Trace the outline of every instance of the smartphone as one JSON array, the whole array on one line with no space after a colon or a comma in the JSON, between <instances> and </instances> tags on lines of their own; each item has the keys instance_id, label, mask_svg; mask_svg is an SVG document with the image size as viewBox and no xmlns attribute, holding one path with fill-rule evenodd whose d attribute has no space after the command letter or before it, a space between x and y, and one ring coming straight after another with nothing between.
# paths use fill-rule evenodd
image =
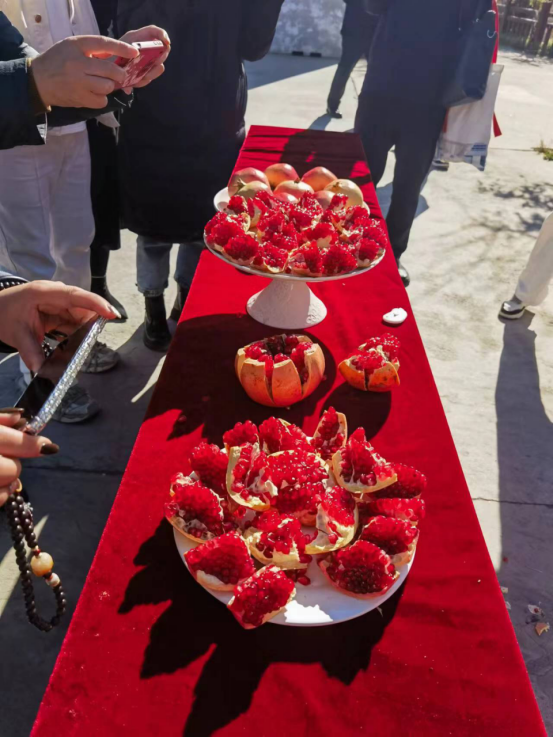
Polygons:
<instances>
[{"instance_id":1,"label":"smartphone","mask_svg":"<svg viewBox=\"0 0 553 737\"><path fill-rule=\"evenodd\" d=\"M157 40L152 41L138 42L131 44L139 51L139 55L133 59L129 59L121 57L115 58L114 63L123 68L126 74L125 79L122 84L116 84L115 89L125 88L134 86L141 81L154 65L159 58L164 53L166 48L162 41Z\"/></svg>"}]
</instances>

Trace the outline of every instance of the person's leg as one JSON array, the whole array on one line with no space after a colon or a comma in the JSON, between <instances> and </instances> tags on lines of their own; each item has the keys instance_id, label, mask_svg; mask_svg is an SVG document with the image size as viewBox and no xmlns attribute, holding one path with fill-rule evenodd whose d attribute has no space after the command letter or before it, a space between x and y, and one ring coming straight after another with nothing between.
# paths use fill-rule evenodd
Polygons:
<instances>
[{"instance_id":1,"label":"person's leg","mask_svg":"<svg viewBox=\"0 0 553 737\"><path fill-rule=\"evenodd\" d=\"M178 292L170 316L172 320L178 321L187 298L198 263L202 253L205 249L203 241L191 241L189 242L180 244L178 253L175 277L178 287Z\"/></svg>"},{"instance_id":2,"label":"person's leg","mask_svg":"<svg viewBox=\"0 0 553 737\"><path fill-rule=\"evenodd\" d=\"M355 124L355 131L360 134L363 146L373 182L376 188L384 173L388 154L395 142L395 133L392 116L390 114L390 102L377 96L362 94L359 99L359 104Z\"/></svg>"},{"instance_id":3,"label":"person's leg","mask_svg":"<svg viewBox=\"0 0 553 737\"><path fill-rule=\"evenodd\" d=\"M90 248L95 232L90 192L91 168L88 138L86 130L80 132L55 136L62 163L51 201L50 217L51 223L51 236L50 247L56 263L55 279L69 285L78 286L84 289L90 289L91 280L90 259Z\"/></svg>"},{"instance_id":4,"label":"person's leg","mask_svg":"<svg viewBox=\"0 0 553 737\"><path fill-rule=\"evenodd\" d=\"M168 285L170 266L170 255L172 244L153 240L144 236L137 236L137 285L139 292L145 296L145 315L143 341L146 346L152 350L163 352L167 350L171 341L171 335L167 323L167 318L164 300L164 292Z\"/></svg>"},{"instance_id":5,"label":"person's leg","mask_svg":"<svg viewBox=\"0 0 553 737\"><path fill-rule=\"evenodd\" d=\"M407 248L410 232L417 210L421 188L428 173L434 156L436 145L443 123L445 112L438 108L434 109L422 108L418 105L398 105L398 135L395 145L396 164L394 174L392 199L386 220L390 239L394 254L398 261Z\"/></svg>"},{"instance_id":6,"label":"person's leg","mask_svg":"<svg viewBox=\"0 0 553 737\"><path fill-rule=\"evenodd\" d=\"M364 50L364 41L353 36L347 35L342 37L342 50L341 57L332 82L327 103L327 109L330 114L336 114L345 91L349 79L354 68L363 54Z\"/></svg>"}]
</instances>

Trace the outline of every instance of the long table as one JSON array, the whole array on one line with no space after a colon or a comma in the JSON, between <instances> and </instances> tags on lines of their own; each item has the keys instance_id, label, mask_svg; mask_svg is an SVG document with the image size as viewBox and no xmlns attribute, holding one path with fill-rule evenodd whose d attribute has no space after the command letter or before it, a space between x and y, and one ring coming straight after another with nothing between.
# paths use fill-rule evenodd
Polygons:
<instances>
[{"instance_id":1,"label":"long table","mask_svg":"<svg viewBox=\"0 0 553 737\"><path fill-rule=\"evenodd\" d=\"M411 307L389 250L380 266L364 276L312 286L328 307L328 317L310 332L322 346L327 360L326 380L310 398L279 414L312 433L323 408L331 405L346 413L352 430L362 424L383 457L414 465L428 475L427 511L414 564L405 584L380 610L340 625L309 629L270 625L244 632L223 606L191 580L176 550L172 530L162 514L172 474L188 470L188 452L203 438L221 444L222 433L240 420L263 421L272 411L248 400L232 372L236 348L277 331L258 324L245 314L245 300L267 283L267 279L244 275L207 252L203 255L176 334L139 435L32 733L34 737L95 737L127 734L201 737L209 735L260 737L340 735L511 736L546 734L466 484ZM301 171L322 163L342 177L353 177L361 184L374 215L381 215L358 137L348 134L252 127L236 167L286 161ZM336 364L366 337L385 331L380 317L394 307L405 307L410 317L394 331L401 341L401 386L389 394L362 394L342 382Z\"/></svg>"}]
</instances>

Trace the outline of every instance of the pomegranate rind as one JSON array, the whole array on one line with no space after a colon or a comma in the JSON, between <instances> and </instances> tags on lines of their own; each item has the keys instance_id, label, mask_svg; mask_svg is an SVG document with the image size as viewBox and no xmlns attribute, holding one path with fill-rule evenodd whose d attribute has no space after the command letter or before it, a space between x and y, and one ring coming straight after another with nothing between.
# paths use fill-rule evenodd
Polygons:
<instances>
[{"instance_id":1,"label":"pomegranate rind","mask_svg":"<svg viewBox=\"0 0 553 737\"><path fill-rule=\"evenodd\" d=\"M306 546L305 550L306 554L313 555L328 553L348 545L353 539L356 533L359 522L359 514L356 504L353 509L354 521L353 525L343 525L335 519L329 517L321 503L318 508L315 525L318 531L317 537ZM332 523L332 528L328 525ZM336 535L337 539L333 540Z\"/></svg>"},{"instance_id":2,"label":"pomegranate rind","mask_svg":"<svg viewBox=\"0 0 553 737\"><path fill-rule=\"evenodd\" d=\"M348 383L355 388L364 391L382 392L389 391L400 384L398 372L395 364L389 361L382 367L375 370L367 376L365 371L357 369L352 362L355 356L346 359L340 363L338 367L341 374Z\"/></svg>"},{"instance_id":3,"label":"pomegranate rind","mask_svg":"<svg viewBox=\"0 0 553 737\"><path fill-rule=\"evenodd\" d=\"M227 607L244 629L253 629L263 624L272 619L282 612L291 601L295 598L296 592L293 581L287 577L286 573L275 566L271 565L263 568L258 571L251 577L235 588L235 594L229 602ZM252 624L244 621L244 612L241 606L241 600L244 591L253 582L257 583L265 578L267 578L268 574L277 577L281 585L285 585L289 592L287 600L282 605L275 609L264 614L259 624ZM268 581L268 586L270 590L270 581ZM269 596L264 597L268 600Z\"/></svg>"},{"instance_id":4,"label":"pomegranate rind","mask_svg":"<svg viewBox=\"0 0 553 737\"><path fill-rule=\"evenodd\" d=\"M178 514L170 515L166 513L166 518L170 523L180 534L197 544L207 542L219 536L220 532L215 533L209 530L201 521L196 519L186 520ZM192 485L198 483L198 479L178 473L171 484L170 496L175 498L176 494L173 487L178 484ZM205 485L205 491L211 495L214 507L218 507L218 511L217 515L220 520L222 529L224 518L224 514L220 498L216 492ZM191 529L202 532L200 536L191 534Z\"/></svg>"},{"instance_id":5,"label":"pomegranate rind","mask_svg":"<svg viewBox=\"0 0 553 737\"><path fill-rule=\"evenodd\" d=\"M302 385L302 398L305 398L314 392L323 379L325 370L325 359L322 349L318 343L312 343L312 347L305 352L305 365L308 376L307 380Z\"/></svg>"},{"instance_id":6,"label":"pomegranate rind","mask_svg":"<svg viewBox=\"0 0 553 737\"><path fill-rule=\"evenodd\" d=\"M326 186L324 191L330 191L336 194L344 194L347 198L347 207L361 206L364 205L363 194L359 187L355 183L350 180L344 179L337 179Z\"/></svg>"},{"instance_id":7,"label":"pomegranate rind","mask_svg":"<svg viewBox=\"0 0 553 737\"><path fill-rule=\"evenodd\" d=\"M299 402L303 398L303 394L301 380L297 369L291 358L279 363L275 363L271 382L270 392L272 396L272 405L278 407L284 407Z\"/></svg>"},{"instance_id":8,"label":"pomegranate rind","mask_svg":"<svg viewBox=\"0 0 553 737\"><path fill-rule=\"evenodd\" d=\"M386 553L375 545L366 541L357 541L348 547L338 551L318 561L319 567L332 586L336 588L342 593L351 597L364 600L379 597L388 591L398 578L400 574L395 568L391 559ZM358 550L360 546L370 546L370 550L376 559L376 564L380 572L386 579L384 585L377 590L373 590L361 593L352 591L341 586L337 580L333 579L329 572L329 568L336 562L335 556L339 556L347 551Z\"/></svg>"},{"instance_id":9,"label":"pomegranate rind","mask_svg":"<svg viewBox=\"0 0 553 737\"><path fill-rule=\"evenodd\" d=\"M346 481L343 476L341 465L343 459L342 450L338 450L332 457L332 467L334 475L338 484L353 494L368 494L373 493L392 485L397 481L397 475L393 470L393 465L387 462L372 449L371 453L376 464L380 465L382 469L386 469L386 473L380 473L380 476L375 470L376 482L373 486L367 486Z\"/></svg>"},{"instance_id":10,"label":"pomegranate rind","mask_svg":"<svg viewBox=\"0 0 553 737\"><path fill-rule=\"evenodd\" d=\"M298 182L300 179L298 174L294 167L288 164L279 163L271 165L265 169L265 174L272 188L275 189L281 182L289 181Z\"/></svg>"},{"instance_id":11,"label":"pomegranate rind","mask_svg":"<svg viewBox=\"0 0 553 737\"><path fill-rule=\"evenodd\" d=\"M328 441L331 447L334 447L338 435L341 434L343 438L341 445L345 446L347 440L348 432L347 420L346 415L340 412L336 412L339 425L337 433ZM321 432L325 418L329 410L328 410L323 413L320 419L314 434L314 446L319 454L324 458L326 457L325 448L323 447L319 447L317 443L317 439L322 437Z\"/></svg>"},{"instance_id":12,"label":"pomegranate rind","mask_svg":"<svg viewBox=\"0 0 553 737\"><path fill-rule=\"evenodd\" d=\"M265 173L253 167L248 167L235 172L234 172L229 179L228 188L229 196L232 197L246 184L250 182L257 181L264 183L270 188L269 181Z\"/></svg>"},{"instance_id":13,"label":"pomegranate rind","mask_svg":"<svg viewBox=\"0 0 553 737\"><path fill-rule=\"evenodd\" d=\"M262 482L259 478L253 487L253 494L249 499L245 499L233 489L235 478L234 470L240 459L243 446L237 447L235 446L229 450L229 461L227 473L227 491L230 497L236 504L246 507L255 511L264 511L270 508L271 504L271 498L277 496L278 492L276 487L269 478ZM257 444L253 446L254 450L254 457L259 453L259 447Z\"/></svg>"},{"instance_id":14,"label":"pomegranate rind","mask_svg":"<svg viewBox=\"0 0 553 737\"><path fill-rule=\"evenodd\" d=\"M249 558L251 562L251 566L245 566L246 574L241 576L236 582L231 582L227 583L215 576L207 573L200 568L196 568L190 564L190 559L195 555L193 551L197 551L197 548L191 549L184 554L184 559L190 573L197 582L205 588L217 591L230 591L234 590L235 586L245 580L255 572L254 566L250 556L249 547L240 535L236 533L229 533L208 541L202 546L202 550L208 549L217 541L230 536L235 539L238 545L243 544L242 554L243 558Z\"/></svg>"}]
</instances>

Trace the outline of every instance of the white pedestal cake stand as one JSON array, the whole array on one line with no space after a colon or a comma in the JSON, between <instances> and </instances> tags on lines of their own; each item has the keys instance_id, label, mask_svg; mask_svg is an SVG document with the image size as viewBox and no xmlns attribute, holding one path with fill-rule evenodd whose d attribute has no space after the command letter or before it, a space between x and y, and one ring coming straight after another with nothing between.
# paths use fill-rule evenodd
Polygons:
<instances>
[{"instance_id":1,"label":"white pedestal cake stand","mask_svg":"<svg viewBox=\"0 0 553 737\"><path fill-rule=\"evenodd\" d=\"M270 274L257 269L233 263L205 242L207 247L215 256L247 274L265 277L272 280L269 286L250 297L247 303L247 312L257 321L268 326L284 329L300 329L313 327L324 320L327 314L327 306L309 289L308 282L321 282L341 280L363 274L378 265L384 256L384 251L369 267L357 269L350 273L327 277L312 278L285 274Z\"/></svg>"}]
</instances>

